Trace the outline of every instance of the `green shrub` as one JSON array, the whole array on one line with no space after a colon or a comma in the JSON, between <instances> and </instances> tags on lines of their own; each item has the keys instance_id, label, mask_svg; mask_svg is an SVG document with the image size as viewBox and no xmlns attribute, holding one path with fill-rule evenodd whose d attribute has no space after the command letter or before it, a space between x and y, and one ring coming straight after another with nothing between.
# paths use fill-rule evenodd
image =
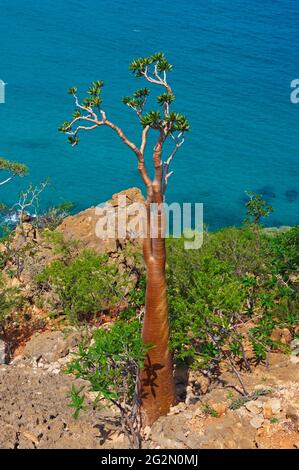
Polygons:
<instances>
[{"instance_id":1,"label":"green shrub","mask_svg":"<svg viewBox=\"0 0 299 470\"><path fill-rule=\"evenodd\" d=\"M246 192L249 200L245 203L246 211L246 216L245 223L252 224L256 226L259 225L262 218L267 217L273 212L273 207L266 202L261 195L250 191Z\"/></svg>"},{"instance_id":2,"label":"green shrub","mask_svg":"<svg viewBox=\"0 0 299 470\"><path fill-rule=\"evenodd\" d=\"M64 237L62 233L57 231L53 231L47 228L41 231L43 237L46 241L50 243L50 244L53 249L53 254L57 255L63 259L64 263L68 263L77 253L80 242L73 240L68 240Z\"/></svg>"},{"instance_id":3,"label":"green shrub","mask_svg":"<svg viewBox=\"0 0 299 470\"><path fill-rule=\"evenodd\" d=\"M201 366L207 361L218 356L223 345L229 335L223 335L223 331L230 331L233 327L234 315L242 310L245 304L246 290L236 272L236 268L240 267L239 256L233 259L243 242L235 235L234 240L237 250L227 250L226 240L222 231L215 235L205 234L203 247L199 250L192 250L184 251L181 240L169 240L169 256L168 275L171 330L171 343L177 359L183 361L190 360L196 368ZM233 237L229 230L227 239L231 245ZM220 341L215 341L216 336ZM232 229L234 236L236 231Z\"/></svg>"},{"instance_id":4,"label":"green shrub","mask_svg":"<svg viewBox=\"0 0 299 470\"><path fill-rule=\"evenodd\" d=\"M211 234L205 233L203 247L199 250L184 250L182 240L170 239L167 244L168 252L168 263L167 267L171 329L171 345L177 361L187 361L194 367L213 365L225 357L223 351L225 346L231 357L244 359L243 338L236 330L236 324L251 318L257 325L250 331L250 338L257 360L265 360L268 351L273 347L277 347L270 337L275 326L298 323L299 296L297 284L290 280L290 274L298 272L299 240L299 231L298 226L285 233L279 233L273 237L256 228L245 227L243 228L226 228Z\"/></svg>"},{"instance_id":5,"label":"green shrub","mask_svg":"<svg viewBox=\"0 0 299 470\"><path fill-rule=\"evenodd\" d=\"M109 330L103 328L96 331L93 337L93 344L88 347L80 346L75 359L68 366L65 372L73 374L77 377L86 380L89 384L89 390L98 393L94 403L98 403L103 398L113 403L119 410L123 430L130 440L132 447L140 447L140 427L138 395L136 391L137 376L139 369L143 367L145 358L150 345L144 346L142 341L140 323L136 320L131 322L119 321L115 322ZM84 389L77 389L73 387L71 394L71 405L75 410L76 417L84 407Z\"/></svg>"},{"instance_id":6,"label":"green shrub","mask_svg":"<svg viewBox=\"0 0 299 470\"><path fill-rule=\"evenodd\" d=\"M288 280L289 275L294 272L299 270L299 226L297 226L284 233L281 233L273 237L267 237L267 244L264 251L269 258L270 271L275 275L281 275L284 280Z\"/></svg>"},{"instance_id":7,"label":"green shrub","mask_svg":"<svg viewBox=\"0 0 299 470\"><path fill-rule=\"evenodd\" d=\"M72 321L82 320L92 315L110 308L123 298L128 281L127 277L125 273L119 274L117 265L108 261L108 255L99 255L91 251L85 251L67 263L62 260L58 260L54 261L37 276L36 281L40 289L45 291L52 290L54 294L53 307L55 313L66 315Z\"/></svg>"}]
</instances>

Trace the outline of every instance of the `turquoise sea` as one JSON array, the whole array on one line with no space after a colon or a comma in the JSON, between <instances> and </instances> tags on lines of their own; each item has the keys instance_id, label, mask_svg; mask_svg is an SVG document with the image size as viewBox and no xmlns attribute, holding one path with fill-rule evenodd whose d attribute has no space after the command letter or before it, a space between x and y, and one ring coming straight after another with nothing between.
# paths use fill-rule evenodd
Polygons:
<instances>
[{"instance_id":1,"label":"turquoise sea","mask_svg":"<svg viewBox=\"0 0 299 470\"><path fill-rule=\"evenodd\" d=\"M6 103L0 105L0 156L24 162L30 166L30 176L1 188L0 199L13 204L19 191L27 186L30 181L37 183L50 176L51 186L42 196L43 207L71 200L76 204L76 211L106 200L112 193L128 187L140 185L134 157L109 129L100 129L93 133L86 134L77 148L70 147L56 129L62 121L69 118L73 107L72 99L64 92L70 86L78 86L82 93L93 79L105 80L104 107L110 118L118 123L133 140L139 141L139 127L133 113L121 103L121 98L143 84L130 76L128 65L132 58L163 50L174 65L171 81L177 100L174 107L188 116L192 129L173 165L174 174L169 185L168 200L182 202L204 202L204 221L212 229L225 225L240 224L243 217L244 190L261 192L276 209L267 225L299 224L299 106L290 102L290 82L299 76L299 0L230 0L178 0L166 1L109 0L0 0L0 78L7 82Z\"/></svg>"}]
</instances>

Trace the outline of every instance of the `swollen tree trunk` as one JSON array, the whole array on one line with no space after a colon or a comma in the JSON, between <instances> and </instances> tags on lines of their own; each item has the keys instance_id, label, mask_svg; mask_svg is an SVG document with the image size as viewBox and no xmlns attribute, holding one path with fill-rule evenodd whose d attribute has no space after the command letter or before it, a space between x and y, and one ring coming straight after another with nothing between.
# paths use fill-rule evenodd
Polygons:
<instances>
[{"instance_id":1,"label":"swollen tree trunk","mask_svg":"<svg viewBox=\"0 0 299 470\"><path fill-rule=\"evenodd\" d=\"M144 255L147 271L147 280L145 313L142 334L144 344L152 343L152 347L148 352L144 367L141 371L140 375L141 395L140 393L143 422L143 425L150 425L161 416L167 414L171 406L176 403L176 398L173 374L172 358L169 348L169 327L165 262L166 258L165 239L161 229L163 214L160 212L157 222L160 226L158 230L158 238L150 238L150 219L148 215L148 230L147 237L144 241Z\"/></svg>"}]
</instances>

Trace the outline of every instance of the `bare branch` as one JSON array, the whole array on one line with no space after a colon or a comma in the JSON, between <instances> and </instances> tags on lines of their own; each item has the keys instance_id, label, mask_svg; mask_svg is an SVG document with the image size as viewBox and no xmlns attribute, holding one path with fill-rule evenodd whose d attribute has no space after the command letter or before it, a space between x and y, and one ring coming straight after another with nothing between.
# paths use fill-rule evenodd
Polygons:
<instances>
[{"instance_id":1,"label":"bare branch","mask_svg":"<svg viewBox=\"0 0 299 470\"><path fill-rule=\"evenodd\" d=\"M134 110L136 113L140 121L142 114L144 110L147 100L147 96L145 96L141 105L139 109L131 104L132 103L127 103L127 106Z\"/></svg>"},{"instance_id":2,"label":"bare branch","mask_svg":"<svg viewBox=\"0 0 299 470\"><path fill-rule=\"evenodd\" d=\"M171 163L175 155L184 142L184 137L183 132L181 132L176 136L172 133L170 131L170 135L174 141L175 145L175 146L172 152L168 158L164 163L164 173L163 190L163 194L165 194L168 182L169 177L173 174L172 170L169 174L168 170Z\"/></svg>"},{"instance_id":3,"label":"bare branch","mask_svg":"<svg viewBox=\"0 0 299 470\"><path fill-rule=\"evenodd\" d=\"M141 72L144 77L148 82L159 85L164 86L168 92L168 93L172 94L172 90L168 83L167 82L167 78L165 70L163 73L163 80L162 78L159 74L157 68L157 64L155 64L154 69L154 75L156 78L151 77L149 74L150 73L148 67L148 65L143 72Z\"/></svg>"},{"instance_id":4,"label":"bare branch","mask_svg":"<svg viewBox=\"0 0 299 470\"><path fill-rule=\"evenodd\" d=\"M0 158L0 171L3 171L9 173L10 175L6 178L0 182L0 186L1 186L7 183L17 176L21 176L21 177L26 175L28 171L26 165L19 163L7 160L5 158L1 157Z\"/></svg>"},{"instance_id":5,"label":"bare branch","mask_svg":"<svg viewBox=\"0 0 299 470\"><path fill-rule=\"evenodd\" d=\"M160 78L159 76L159 80L153 78L148 75L149 72L148 67L145 67L145 69L142 73L141 71L142 74L146 79L148 81L151 83L157 84L159 85L163 85L163 83L161 79Z\"/></svg>"},{"instance_id":6,"label":"bare branch","mask_svg":"<svg viewBox=\"0 0 299 470\"><path fill-rule=\"evenodd\" d=\"M154 148L153 160L155 172L155 177L153 183L154 198L154 202L160 203L163 201L157 200L158 193L162 196L163 167L162 158L162 153L163 147L166 137L163 129L161 129L159 137ZM160 197L159 195L159 199L161 199Z\"/></svg>"},{"instance_id":7,"label":"bare branch","mask_svg":"<svg viewBox=\"0 0 299 470\"><path fill-rule=\"evenodd\" d=\"M12 180L15 176L18 176L15 174L9 177L5 180L1 182L0 181L0 186L1 186L7 183Z\"/></svg>"},{"instance_id":8,"label":"bare branch","mask_svg":"<svg viewBox=\"0 0 299 470\"><path fill-rule=\"evenodd\" d=\"M146 144L147 136L149 129L149 125L145 128L142 134L142 141L140 149L131 141L119 127L112 122L108 120L105 111L99 108L101 119L91 106L86 106L80 105L77 96L73 93L76 107L83 110L89 114L85 115L76 116L68 125L64 130L65 133L70 136L76 138L80 131L89 131L104 125L110 127L120 138L135 154L138 160L138 169L147 188L151 185L151 181L146 170L143 156ZM72 129L73 125L81 121L89 122L93 125L88 126L82 125L78 125L73 131ZM73 147L78 143L75 139L72 145Z\"/></svg>"},{"instance_id":9,"label":"bare branch","mask_svg":"<svg viewBox=\"0 0 299 470\"><path fill-rule=\"evenodd\" d=\"M26 191L22 192L20 196L19 201L12 206L11 211L18 209L18 216L21 223L22 223L24 213L29 207L33 207L36 214L36 206L38 199L40 195L44 190L48 184L48 180L35 187L30 185Z\"/></svg>"},{"instance_id":10,"label":"bare branch","mask_svg":"<svg viewBox=\"0 0 299 470\"><path fill-rule=\"evenodd\" d=\"M142 136L142 141L140 149L141 154L144 155L146 145L147 141L147 137L150 127L151 126L147 126L143 129Z\"/></svg>"}]
</instances>

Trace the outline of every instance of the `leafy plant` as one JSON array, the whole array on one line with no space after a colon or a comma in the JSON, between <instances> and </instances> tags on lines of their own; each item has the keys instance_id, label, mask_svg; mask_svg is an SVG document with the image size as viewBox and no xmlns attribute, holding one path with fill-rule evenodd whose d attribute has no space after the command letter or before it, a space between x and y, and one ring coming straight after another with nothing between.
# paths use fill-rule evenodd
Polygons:
<instances>
[{"instance_id":1,"label":"leafy plant","mask_svg":"<svg viewBox=\"0 0 299 470\"><path fill-rule=\"evenodd\" d=\"M279 423L279 419L276 417L272 416L271 418L270 416L270 422L271 424L275 424Z\"/></svg>"},{"instance_id":2,"label":"leafy plant","mask_svg":"<svg viewBox=\"0 0 299 470\"><path fill-rule=\"evenodd\" d=\"M45 240L49 242L53 249L53 254L58 255L62 259L65 264L68 264L77 254L80 243L75 240L69 240L65 238L61 232L48 229L50 228L45 228L41 233Z\"/></svg>"},{"instance_id":3,"label":"leafy plant","mask_svg":"<svg viewBox=\"0 0 299 470\"><path fill-rule=\"evenodd\" d=\"M216 410L208 404L204 404L202 409L203 409L204 414L214 417L218 417L218 414Z\"/></svg>"},{"instance_id":4,"label":"leafy plant","mask_svg":"<svg viewBox=\"0 0 299 470\"><path fill-rule=\"evenodd\" d=\"M84 405L84 399L85 399L84 395L81 395L84 389L84 387L77 389L75 385L73 383L69 396L71 400L69 406L75 410L73 415L76 420L79 416L80 412L86 409Z\"/></svg>"},{"instance_id":5,"label":"leafy plant","mask_svg":"<svg viewBox=\"0 0 299 470\"><path fill-rule=\"evenodd\" d=\"M81 320L102 311L109 309L123 298L126 286L128 281L125 273L120 274L116 263L108 263L108 255L98 255L91 251L84 251L74 259L72 259L66 263L62 260L55 260L48 266L36 277L36 281L40 289L46 291L50 289L56 294L53 304L54 311L58 314L66 315L71 322Z\"/></svg>"},{"instance_id":6,"label":"leafy plant","mask_svg":"<svg viewBox=\"0 0 299 470\"><path fill-rule=\"evenodd\" d=\"M258 321L256 326L250 329L249 335L255 355L257 361L266 360L267 354L270 350L273 345L275 344L271 338L271 334L274 328L277 323L271 314L267 313Z\"/></svg>"},{"instance_id":7,"label":"leafy plant","mask_svg":"<svg viewBox=\"0 0 299 470\"><path fill-rule=\"evenodd\" d=\"M137 390L138 384L137 380L139 369L143 367L146 355L151 346L143 344L140 332L140 323L136 320L131 322L119 321L113 324L109 330L103 328L96 331L93 337L93 344L86 348L81 344L73 362L68 365L66 372L88 381L90 390L97 393L95 404L104 399L108 400L118 408L120 414L122 429L129 439L131 446L138 449L141 445L140 424L140 405ZM75 415L78 416L83 407L84 400L83 389L78 390L73 388L71 392L71 405L75 410Z\"/></svg>"},{"instance_id":8,"label":"leafy plant","mask_svg":"<svg viewBox=\"0 0 299 470\"><path fill-rule=\"evenodd\" d=\"M246 217L245 222L250 224L259 225L262 218L267 217L273 212L273 207L264 200L262 196L256 193L248 191L246 193L249 199L245 204L246 208Z\"/></svg>"},{"instance_id":9,"label":"leafy plant","mask_svg":"<svg viewBox=\"0 0 299 470\"><path fill-rule=\"evenodd\" d=\"M278 233L274 236L260 230L254 231L249 227L243 228L226 228L214 233L205 233L201 250L184 250L182 241L174 239L168 240L168 273L169 299L171 318L171 344L177 361L189 362L193 368L208 367L213 369L222 361L243 362L249 371L250 365L244 350L244 335L239 334L235 326L250 319L255 323L245 335L250 338L256 361L265 361L271 349L283 348L270 338L274 327L298 324L299 310L297 273L298 265L299 232L297 226L286 233Z\"/></svg>"}]
</instances>

